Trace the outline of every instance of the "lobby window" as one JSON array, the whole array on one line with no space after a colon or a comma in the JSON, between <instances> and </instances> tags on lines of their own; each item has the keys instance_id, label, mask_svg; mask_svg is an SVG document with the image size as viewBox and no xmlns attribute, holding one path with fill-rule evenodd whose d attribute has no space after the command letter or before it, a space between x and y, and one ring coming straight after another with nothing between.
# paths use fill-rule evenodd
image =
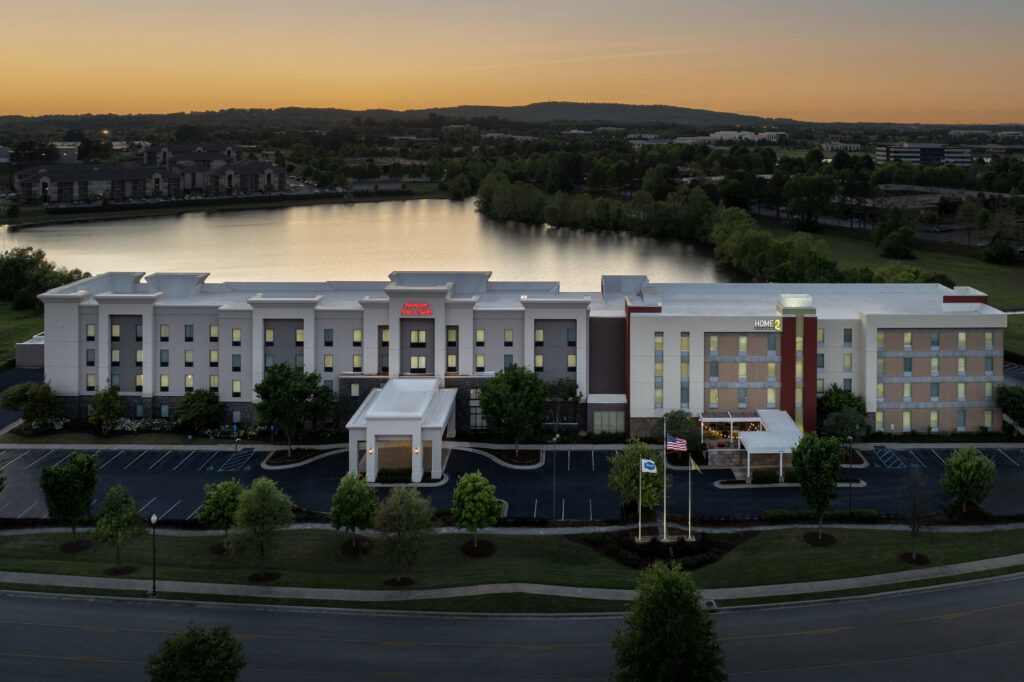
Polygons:
<instances>
[{"instance_id":1,"label":"lobby window","mask_svg":"<svg viewBox=\"0 0 1024 682\"><path fill-rule=\"evenodd\" d=\"M737 404L738 408L747 408L748 388L739 388L737 392Z\"/></svg>"},{"instance_id":2,"label":"lobby window","mask_svg":"<svg viewBox=\"0 0 1024 682\"><path fill-rule=\"evenodd\" d=\"M746 362L739 362L738 365L738 379L741 383L747 381L747 367L748 367Z\"/></svg>"},{"instance_id":3,"label":"lobby window","mask_svg":"<svg viewBox=\"0 0 1024 682\"><path fill-rule=\"evenodd\" d=\"M966 350L966 332L957 332L957 344L958 350Z\"/></svg>"},{"instance_id":4,"label":"lobby window","mask_svg":"<svg viewBox=\"0 0 1024 682\"><path fill-rule=\"evenodd\" d=\"M912 332L903 332L903 350L912 350Z\"/></svg>"},{"instance_id":5,"label":"lobby window","mask_svg":"<svg viewBox=\"0 0 1024 682\"><path fill-rule=\"evenodd\" d=\"M334 337L333 328L325 328L323 331L323 341L325 347L333 347Z\"/></svg>"},{"instance_id":6,"label":"lobby window","mask_svg":"<svg viewBox=\"0 0 1024 682\"><path fill-rule=\"evenodd\" d=\"M233 328L232 331L232 346L240 346L242 338L242 330L239 328Z\"/></svg>"},{"instance_id":7,"label":"lobby window","mask_svg":"<svg viewBox=\"0 0 1024 682\"><path fill-rule=\"evenodd\" d=\"M86 366L95 366L95 353L96 353L95 349L86 349Z\"/></svg>"},{"instance_id":8,"label":"lobby window","mask_svg":"<svg viewBox=\"0 0 1024 682\"><path fill-rule=\"evenodd\" d=\"M325 372L334 372L334 358L333 354L325 354L323 360L323 366Z\"/></svg>"},{"instance_id":9,"label":"lobby window","mask_svg":"<svg viewBox=\"0 0 1024 682\"><path fill-rule=\"evenodd\" d=\"M111 374L110 381L110 385L116 388L120 389L120 374Z\"/></svg>"},{"instance_id":10,"label":"lobby window","mask_svg":"<svg viewBox=\"0 0 1024 682\"><path fill-rule=\"evenodd\" d=\"M962 382L957 383L957 401L966 401L966 384Z\"/></svg>"},{"instance_id":11,"label":"lobby window","mask_svg":"<svg viewBox=\"0 0 1024 682\"><path fill-rule=\"evenodd\" d=\"M192 392L194 389L194 375L190 374L186 374L184 377L184 388L185 392Z\"/></svg>"},{"instance_id":12,"label":"lobby window","mask_svg":"<svg viewBox=\"0 0 1024 682\"><path fill-rule=\"evenodd\" d=\"M904 402L910 402L912 397L912 383L902 383L903 391L903 398L902 398Z\"/></svg>"},{"instance_id":13,"label":"lobby window","mask_svg":"<svg viewBox=\"0 0 1024 682\"><path fill-rule=\"evenodd\" d=\"M265 346L273 346L275 339L275 330L272 328L266 328L265 331Z\"/></svg>"},{"instance_id":14,"label":"lobby window","mask_svg":"<svg viewBox=\"0 0 1024 682\"><path fill-rule=\"evenodd\" d=\"M456 347L458 340L458 328L455 326L448 326L446 329L446 342L448 347Z\"/></svg>"},{"instance_id":15,"label":"lobby window","mask_svg":"<svg viewBox=\"0 0 1024 682\"><path fill-rule=\"evenodd\" d=\"M514 360L512 354L505 354L503 358L503 367L508 367L513 364Z\"/></svg>"},{"instance_id":16,"label":"lobby window","mask_svg":"<svg viewBox=\"0 0 1024 682\"><path fill-rule=\"evenodd\" d=\"M535 354L534 359L534 368L536 372L542 372L544 368L544 356L541 354Z\"/></svg>"},{"instance_id":17,"label":"lobby window","mask_svg":"<svg viewBox=\"0 0 1024 682\"><path fill-rule=\"evenodd\" d=\"M655 409L663 407L663 388L657 386L654 390L654 405Z\"/></svg>"},{"instance_id":18,"label":"lobby window","mask_svg":"<svg viewBox=\"0 0 1024 682\"><path fill-rule=\"evenodd\" d=\"M447 357L446 367L446 371L451 372L457 372L457 354L448 354Z\"/></svg>"},{"instance_id":19,"label":"lobby window","mask_svg":"<svg viewBox=\"0 0 1024 682\"><path fill-rule=\"evenodd\" d=\"M688 332L682 332L680 338L680 351L684 353L688 353L690 349L690 340Z\"/></svg>"},{"instance_id":20,"label":"lobby window","mask_svg":"<svg viewBox=\"0 0 1024 682\"><path fill-rule=\"evenodd\" d=\"M143 341L143 324L136 324L135 339L137 341Z\"/></svg>"},{"instance_id":21,"label":"lobby window","mask_svg":"<svg viewBox=\"0 0 1024 682\"><path fill-rule=\"evenodd\" d=\"M164 419L169 418L170 414L170 406L166 404L160 404L160 417Z\"/></svg>"},{"instance_id":22,"label":"lobby window","mask_svg":"<svg viewBox=\"0 0 1024 682\"><path fill-rule=\"evenodd\" d=\"M86 324L86 341L95 341L96 325L92 323L88 323L90 324Z\"/></svg>"},{"instance_id":23,"label":"lobby window","mask_svg":"<svg viewBox=\"0 0 1024 682\"><path fill-rule=\"evenodd\" d=\"M169 349L161 349L159 352L159 365L162 367L169 367Z\"/></svg>"},{"instance_id":24,"label":"lobby window","mask_svg":"<svg viewBox=\"0 0 1024 682\"><path fill-rule=\"evenodd\" d=\"M902 413L902 431L905 433L911 431L911 410L903 410Z\"/></svg>"},{"instance_id":25,"label":"lobby window","mask_svg":"<svg viewBox=\"0 0 1024 682\"><path fill-rule=\"evenodd\" d=\"M966 358L961 357L957 359L957 372L958 376L966 376Z\"/></svg>"},{"instance_id":26,"label":"lobby window","mask_svg":"<svg viewBox=\"0 0 1024 682\"><path fill-rule=\"evenodd\" d=\"M481 347L485 345L485 330L481 328L475 330L475 344L477 347Z\"/></svg>"},{"instance_id":27,"label":"lobby window","mask_svg":"<svg viewBox=\"0 0 1024 682\"><path fill-rule=\"evenodd\" d=\"M381 342L382 347L388 347L390 339L390 327L385 327L380 330L380 334Z\"/></svg>"},{"instance_id":28,"label":"lobby window","mask_svg":"<svg viewBox=\"0 0 1024 682\"><path fill-rule=\"evenodd\" d=\"M773 362L769 362L767 365L767 377L769 381L776 381L776 375L777 363Z\"/></svg>"},{"instance_id":29,"label":"lobby window","mask_svg":"<svg viewBox=\"0 0 1024 682\"><path fill-rule=\"evenodd\" d=\"M852 347L852 328L843 328L843 343L844 347Z\"/></svg>"},{"instance_id":30,"label":"lobby window","mask_svg":"<svg viewBox=\"0 0 1024 682\"><path fill-rule=\"evenodd\" d=\"M824 329L819 326L816 330L816 339L818 346L823 346L825 337Z\"/></svg>"},{"instance_id":31,"label":"lobby window","mask_svg":"<svg viewBox=\"0 0 1024 682\"><path fill-rule=\"evenodd\" d=\"M269 353L265 353L264 358L264 367L269 368L274 365L275 361L274 355Z\"/></svg>"},{"instance_id":32,"label":"lobby window","mask_svg":"<svg viewBox=\"0 0 1024 682\"><path fill-rule=\"evenodd\" d=\"M885 345L885 331L878 331L876 335L876 346L880 349L884 349Z\"/></svg>"},{"instance_id":33,"label":"lobby window","mask_svg":"<svg viewBox=\"0 0 1024 682\"><path fill-rule=\"evenodd\" d=\"M209 327L209 340L212 342L217 342L219 339L219 325L215 324L211 324Z\"/></svg>"},{"instance_id":34,"label":"lobby window","mask_svg":"<svg viewBox=\"0 0 1024 682\"><path fill-rule=\"evenodd\" d=\"M989 356L984 358L985 364L985 376L992 376L994 371L994 361L993 357Z\"/></svg>"},{"instance_id":35,"label":"lobby window","mask_svg":"<svg viewBox=\"0 0 1024 682\"><path fill-rule=\"evenodd\" d=\"M236 424L241 422L241 410L232 410L232 417L231 422Z\"/></svg>"},{"instance_id":36,"label":"lobby window","mask_svg":"<svg viewBox=\"0 0 1024 682\"><path fill-rule=\"evenodd\" d=\"M932 382L930 385L930 401L935 402L939 401L940 384L936 382Z\"/></svg>"},{"instance_id":37,"label":"lobby window","mask_svg":"<svg viewBox=\"0 0 1024 682\"><path fill-rule=\"evenodd\" d=\"M709 407L713 408L717 408L719 403L719 388L709 388Z\"/></svg>"},{"instance_id":38,"label":"lobby window","mask_svg":"<svg viewBox=\"0 0 1024 682\"><path fill-rule=\"evenodd\" d=\"M903 360L903 376L912 376L912 358L906 356Z\"/></svg>"},{"instance_id":39,"label":"lobby window","mask_svg":"<svg viewBox=\"0 0 1024 682\"><path fill-rule=\"evenodd\" d=\"M233 354L231 357L232 367L232 371L235 372L241 371L241 354Z\"/></svg>"},{"instance_id":40,"label":"lobby window","mask_svg":"<svg viewBox=\"0 0 1024 682\"><path fill-rule=\"evenodd\" d=\"M962 410L957 410L957 431L966 431L966 410L960 409Z\"/></svg>"},{"instance_id":41,"label":"lobby window","mask_svg":"<svg viewBox=\"0 0 1024 682\"><path fill-rule=\"evenodd\" d=\"M825 391L825 386L824 379L816 379L816 393L818 397L823 396Z\"/></svg>"},{"instance_id":42,"label":"lobby window","mask_svg":"<svg viewBox=\"0 0 1024 682\"><path fill-rule=\"evenodd\" d=\"M993 350L993 344L994 334L990 331L985 331L984 336L985 350Z\"/></svg>"},{"instance_id":43,"label":"lobby window","mask_svg":"<svg viewBox=\"0 0 1024 682\"><path fill-rule=\"evenodd\" d=\"M824 359L824 353L818 353L816 357L816 367L819 369L824 369L825 364Z\"/></svg>"},{"instance_id":44,"label":"lobby window","mask_svg":"<svg viewBox=\"0 0 1024 682\"><path fill-rule=\"evenodd\" d=\"M219 389L219 375L215 374L211 374L209 377L209 389Z\"/></svg>"},{"instance_id":45,"label":"lobby window","mask_svg":"<svg viewBox=\"0 0 1024 682\"><path fill-rule=\"evenodd\" d=\"M294 367L299 368L304 368L304 354L300 353L299 354L295 354L294 359Z\"/></svg>"},{"instance_id":46,"label":"lobby window","mask_svg":"<svg viewBox=\"0 0 1024 682\"><path fill-rule=\"evenodd\" d=\"M363 366L363 358L362 354L353 354L352 359L352 372L362 372ZM425 371L425 356L418 356L424 358L423 368Z\"/></svg>"},{"instance_id":47,"label":"lobby window","mask_svg":"<svg viewBox=\"0 0 1024 682\"><path fill-rule=\"evenodd\" d=\"M993 422L993 410L984 410L983 415L983 425L986 430L991 430Z\"/></svg>"},{"instance_id":48,"label":"lobby window","mask_svg":"<svg viewBox=\"0 0 1024 682\"><path fill-rule=\"evenodd\" d=\"M351 383L350 386L350 398L360 398L360 385L357 383Z\"/></svg>"},{"instance_id":49,"label":"lobby window","mask_svg":"<svg viewBox=\"0 0 1024 682\"><path fill-rule=\"evenodd\" d=\"M745 334L738 337L738 349L739 355L746 355L748 351L748 338Z\"/></svg>"},{"instance_id":50,"label":"lobby window","mask_svg":"<svg viewBox=\"0 0 1024 682\"><path fill-rule=\"evenodd\" d=\"M576 330L573 326L567 329L567 345L570 347L575 347L577 343L577 335Z\"/></svg>"},{"instance_id":51,"label":"lobby window","mask_svg":"<svg viewBox=\"0 0 1024 682\"><path fill-rule=\"evenodd\" d=\"M777 354L777 344L778 336L775 334L769 334L767 338L767 345L768 355L772 356Z\"/></svg>"},{"instance_id":52,"label":"lobby window","mask_svg":"<svg viewBox=\"0 0 1024 682\"><path fill-rule=\"evenodd\" d=\"M410 356L410 373L426 373L426 356L418 355Z\"/></svg>"},{"instance_id":53,"label":"lobby window","mask_svg":"<svg viewBox=\"0 0 1024 682\"><path fill-rule=\"evenodd\" d=\"M159 378L160 392L169 392L169 374L161 374Z\"/></svg>"},{"instance_id":54,"label":"lobby window","mask_svg":"<svg viewBox=\"0 0 1024 682\"><path fill-rule=\"evenodd\" d=\"M984 382L984 398L987 400L991 400L993 395L993 382Z\"/></svg>"},{"instance_id":55,"label":"lobby window","mask_svg":"<svg viewBox=\"0 0 1024 682\"><path fill-rule=\"evenodd\" d=\"M504 329L504 346L509 347L513 346L513 329Z\"/></svg>"},{"instance_id":56,"label":"lobby window","mask_svg":"<svg viewBox=\"0 0 1024 682\"><path fill-rule=\"evenodd\" d=\"M567 371L572 372L576 372L577 366L577 354L568 354L567 359Z\"/></svg>"},{"instance_id":57,"label":"lobby window","mask_svg":"<svg viewBox=\"0 0 1024 682\"><path fill-rule=\"evenodd\" d=\"M111 341L120 341L120 324L111 324Z\"/></svg>"},{"instance_id":58,"label":"lobby window","mask_svg":"<svg viewBox=\"0 0 1024 682\"><path fill-rule=\"evenodd\" d=\"M766 400L768 408L775 408L777 403L777 389L773 388L766 388Z\"/></svg>"},{"instance_id":59,"label":"lobby window","mask_svg":"<svg viewBox=\"0 0 1024 682\"><path fill-rule=\"evenodd\" d=\"M852 391L852 379L850 378L844 378L843 381L843 390L850 391Z\"/></svg>"},{"instance_id":60,"label":"lobby window","mask_svg":"<svg viewBox=\"0 0 1024 682\"><path fill-rule=\"evenodd\" d=\"M930 346L931 350L938 350L940 346L940 333L937 331L930 331Z\"/></svg>"},{"instance_id":61,"label":"lobby window","mask_svg":"<svg viewBox=\"0 0 1024 682\"><path fill-rule=\"evenodd\" d=\"M881 377L885 375L885 357L877 357L876 366L876 371L877 375Z\"/></svg>"},{"instance_id":62,"label":"lobby window","mask_svg":"<svg viewBox=\"0 0 1024 682\"><path fill-rule=\"evenodd\" d=\"M159 327L159 340L162 342L169 342L169 324L161 324Z\"/></svg>"},{"instance_id":63,"label":"lobby window","mask_svg":"<svg viewBox=\"0 0 1024 682\"><path fill-rule=\"evenodd\" d=\"M135 391L142 391L142 374L135 374Z\"/></svg>"},{"instance_id":64,"label":"lobby window","mask_svg":"<svg viewBox=\"0 0 1024 682\"><path fill-rule=\"evenodd\" d=\"M482 372L485 370L485 358L484 354L476 354L475 357L475 361L474 365L475 367L475 371Z\"/></svg>"},{"instance_id":65,"label":"lobby window","mask_svg":"<svg viewBox=\"0 0 1024 682\"><path fill-rule=\"evenodd\" d=\"M716 360L709 363L709 381L718 381L719 373L719 364Z\"/></svg>"},{"instance_id":66,"label":"lobby window","mask_svg":"<svg viewBox=\"0 0 1024 682\"><path fill-rule=\"evenodd\" d=\"M876 432L884 432L885 429L884 424L884 413L881 411L877 411L875 414L875 428Z\"/></svg>"},{"instance_id":67,"label":"lobby window","mask_svg":"<svg viewBox=\"0 0 1024 682\"><path fill-rule=\"evenodd\" d=\"M710 354L717 354L719 346L719 337L716 335L711 335L709 338L709 350Z\"/></svg>"},{"instance_id":68,"label":"lobby window","mask_svg":"<svg viewBox=\"0 0 1024 682\"><path fill-rule=\"evenodd\" d=\"M937 432L939 425L939 410L929 410L929 432Z\"/></svg>"},{"instance_id":69,"label":"lobby window","mask_svg":"<svg viewBox=\"0 0 1024 682\"><path fill-rule=\"evenodd\" d=\"M194 350L190 349L184 350L184 361L185 367L190 367L194 366Z\"/></svg>"},{"instance_id":70,"label":"lobby window","mask_svg":"<svg viewBox=\"0 0 1024 682\"><path fill-rule=\"evenodd\" d=\"M623 433L625 430L625 415L623 411L606 411L603 410L594 412L594 429L595 433Z\"/></svg>"},{"instance_id":71,"label":"lobby window","mask_svg":"<svg viewBox=\"0 0 1024 682\"><path fill-rule=\"evenodd\" d=\"M185 324L184 327L184 342L193 342L194 338L194 324Z\"/></svg>"},{"instance_id":72,"label":"lobby window","mask_svg":"<svg viewBox=\"0 0 1024 682\"><path fill-rule=\"evenodd\" d=\"M236 398L241 397L241 380L232 380L231 393L232 397ZM234 420L237 422L237 418Z\"/></svg>"},{"instance_id":73,"label":"lobby window","mask_svg":"<svg viewBox=\"0 0 1024 682\"><path fill-rule=\"evenodd\" d=\"M209 367L217 367L219 364L219 350L215 349L211 349L209 352Z\"/></svg>"},{"instance_id":74,"label":"lobby window","mask_svg":"<svg viewBox=\"0 0 1024 682\"><path fill-rule=\"evenodd\" d=\"M295 330L295 345L298 347L304 347L304 328L299 328Z\"/></svg>"},{"instance_id":75,"label":"lobby window","mask_svg":"<svg viewBox=\"0 0 1024 682\"><path fill-rule=\"evenodd\" d=\"M939 357L931 357L929 363L931 376L939 376Z\"/></svg>"},{"instance_id":76,"label":"lobby window","mask_svg":"<svg viewBox=\"0 0 1024 682\"><path fill-rule=\"evenodd\" d=\"M427 329L409 329L409 344L414 348L425 348L427 344Z\"/></svg>"},{"instance_id":77,"label":"lobby window","mask_svg":"<svg viewBox=\"0 0 1024 682\"><path fill-rule=\"evenodd\" d=\"M534 330L534 340L535 346L543 346L544 340L544 330L539 328Z\"/></svg>"},{"instance_id":78,"label":"lobby window","mask_svg":"<svg viewBox=\"0 0 1024 682\"><path fill-rule=\"evenodd\" d=\"M96 374L86 374L86 391L96 391Z\"/></svg>"},{"instance_id":79,"label":"lobby window","mask_svg":"<svg viewBox=\"0 0 1024 682\"><path fill-rule=\"evenodd\" d=\"M355 347L361 347L363 340L363 331L360 327L352 330L352 345Z\"/></svg>"},{"instance_id":80,"label":"lobby window","mask_svg":"<svg viewBox=\"0 0 1024 682\"><path fill-rule=\"evenodd\" d=\"M852 372L852 361L853 355L850 353L844 353L843 358L843 372Z\"/></svg>"}]
</instances>

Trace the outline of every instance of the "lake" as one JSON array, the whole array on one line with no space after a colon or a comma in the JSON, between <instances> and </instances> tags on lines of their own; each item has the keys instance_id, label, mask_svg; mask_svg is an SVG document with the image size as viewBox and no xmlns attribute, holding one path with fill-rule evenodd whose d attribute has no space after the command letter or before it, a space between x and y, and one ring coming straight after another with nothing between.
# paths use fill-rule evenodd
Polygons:
<instances>
[{"instance_id":1,"label":"lake","mask_svg":"<svg viewBox=\"0 0 1024 682\"><path fill-rule=\"evenodd\" d=\"M492 270L494 280L560 280L563 291L597 291L603 274L645 274L654 282L712 282L729 280L706 253L687 245L617 233L600 233L496 221L478 214L472 200L458 201L424 199L370 203L317 205L134 218L66 224L0 232L0 250L29 245L45 250L48 258L60 265L91 271L210 272L210 281L250 281L384 280L393 270Z\"/></svg>"}]
</instances>

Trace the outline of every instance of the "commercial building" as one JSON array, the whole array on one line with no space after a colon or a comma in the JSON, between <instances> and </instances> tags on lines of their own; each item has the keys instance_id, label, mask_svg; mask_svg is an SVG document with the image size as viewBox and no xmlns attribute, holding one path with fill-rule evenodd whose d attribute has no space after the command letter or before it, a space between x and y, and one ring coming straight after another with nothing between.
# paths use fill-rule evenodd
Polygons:
<instances>
[{"instance_id":1,"label":"commercial building","mask_svg":"<svg viewBox=\"0 0 1024 682\"><path fill-rule=\"evenodd\" d=\"M876 163L881 164L891 161L902 161L916 165L931 166L949 164L966 168L971 165L971 149L964 147L951 147L945 144L931 143L914 143L905 142L890 144L876 144Z\"/></svg>"},{"instance_id":2,"label":"commercial building","mask_svg":"<svg viewBox=\"0 0 1024 682\"><path fill-rule=\"evenodd\" d=\"M561 292L558 282L499 282L487 272L393 272L386 281L281 283L267 282L208 283L206 274L153 274L111 272L45 292L45 376L73 416L85 416L95 390L114 384L132 416L167 416L186 392L215 389L233 421L245 425L253 421L253 390L270 364L288 362L315 372L356 411L367 396L396 378L430 378L438 389L454 389L451 415L422 394L414 400L436 431L483 428L478 389L495 372L515 362L550 380L574 378L583 399L577 426L588 431L659 434L662 414L683 408L728 432L745 421L756 422L759 410L783 410L803 431L815 428L817 396L833 383L863 396L873 424L880 431L952 432L999 428L1001 419L994 395L1002 380L1003 337L1007 315L987 304L987 295L964 286L951 289L939 284L721 284L650 283L645 276L604 275L599 292ZM377 419L382 405L403 403L392 390L366 419Z\"/></svg>"}]
</instances>

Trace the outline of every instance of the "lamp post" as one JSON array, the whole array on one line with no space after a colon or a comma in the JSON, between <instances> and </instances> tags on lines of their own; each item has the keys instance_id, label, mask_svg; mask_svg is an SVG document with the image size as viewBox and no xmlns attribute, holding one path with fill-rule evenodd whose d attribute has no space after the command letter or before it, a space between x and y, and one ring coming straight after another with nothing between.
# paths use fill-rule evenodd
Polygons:
<instances>
[{"instance_id":1,"label":"lamp post","mask_svg":"<svg viewBox=\"0 0 1024 682\"><path fill-rule=\"evenodd\" d=\"M154 512L150 517L150 521L152 529L152 587L151 596L156 596L156 532L157 516Z\"/></svg>"},{"instance_id":2,"label":"lamp post","mask_svg":"<svg viewBox=\"0 0 1024 682\"><path fill-rule=\"evenodd\" d=\"M557 430L553 440L553 481L552 504L552 521L556 520L556 495L557 473L557 446L559 438L559 433L558 435Z\"/></svg>"},{"instance_id":3,"label":"lamp post","mask_svg":"<svg viewBox=\"0 0 1024 682\"><path fill-rule=\"evenodd\" d=\"M852 477L848 482L848 515L852 521ZM849 468L852 468L851 454L852 452L852 436L847 436L847 464Z\"/></svg>"}]
</instances>

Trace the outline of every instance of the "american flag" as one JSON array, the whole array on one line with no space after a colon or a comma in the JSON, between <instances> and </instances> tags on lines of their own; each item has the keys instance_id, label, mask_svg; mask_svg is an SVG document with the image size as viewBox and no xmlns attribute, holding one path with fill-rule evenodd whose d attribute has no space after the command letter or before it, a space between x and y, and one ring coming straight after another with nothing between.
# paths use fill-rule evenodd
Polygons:
<instances>
[{"instance_id":1,"label":"american flag","mask_svg":"<svg viewBox=\"0 0 1024 682\"><path fill-rule=\"evenodd\" d=\"M687 441L684 439L678 439L671 435L667 435L667 450L685 452L687 451Z\"/></svg>"}]
</instances>

